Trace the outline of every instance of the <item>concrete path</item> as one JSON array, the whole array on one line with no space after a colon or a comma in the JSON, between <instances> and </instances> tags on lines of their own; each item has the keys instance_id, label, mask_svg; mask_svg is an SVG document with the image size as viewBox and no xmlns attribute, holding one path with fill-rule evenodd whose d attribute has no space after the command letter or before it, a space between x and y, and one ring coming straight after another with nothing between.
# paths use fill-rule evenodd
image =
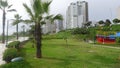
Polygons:
<instances>
[{"instance_id":1,"label":"concrete path","mask_svg":"<svg viewBox=\"0 0 120 68\"><path fill-rule=\"evenodd\" d=\"M115 47L111 46L99 45L92 45L95 46L107 48L118 49L120 49L120 47Z\"/></svg>"},{"instance_id":2,"label":"concrete path","mask_svg":"<svg viewBox=\"0 0 120 68\"><path fill-rule=\"evenodd\" d=\"M0 65L3 64L5 64L5 61L2 60L3 54L3 53L5 50L6 49L5 44L0 43Z\"/></svg>"},{"instance_id":3,"label":"concrete path","mask_svg":"<svg viewBox=\"0 0 120 68\"><path fill-rule=\"evenodd\" d=\"M2 60L3 54L4 50L5 52L6 47L4 46L7 44L4 44L0 43L0 65L3 64L5 64L5 61ZM29 39L27 38L29 37L19 37L18 42L19 40L21 42ZM12 42L12 41L7 42L9 43ZM15 41L16 41L18 40L12 40Z\"/></svg>"}]
</instances>

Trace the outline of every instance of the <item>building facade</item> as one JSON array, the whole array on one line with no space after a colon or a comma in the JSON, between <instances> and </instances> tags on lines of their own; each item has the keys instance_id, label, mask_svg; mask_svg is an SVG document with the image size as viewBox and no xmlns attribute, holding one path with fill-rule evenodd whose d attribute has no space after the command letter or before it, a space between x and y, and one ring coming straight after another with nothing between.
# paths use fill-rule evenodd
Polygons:
<instances>
[{"instance_id":1,"label":"building facade","mask_svg":"<svg viewBox=\"0 0 120 68\"><path fill-rule=\"evenodd\" d=\"M42 25L42 33L44 34L51 33L55 33L56 31L56 24L54 23L49 22L51 21L46 21L46 24Z\"/></svg>"},{"instance_id":2,"label":"building facade","mask_svg":"<svg viewBox=\"0 0 120 68\"><path fill-rule=\"evenodd\" d=\"M117 17L120 21L120 7L118 7L117 10Z\"/></svg>"},{"instance_id":3,"label":"building facade","mask_svg":"<svg viewBox=\"0 0 120 68\"><path fill-rule=\"evenodd\" d=\"M50 21L47 21L46 24L45 23L42 27L42 33L44 34L51 33L55 33L60 31L63 30L63 21L61 20L57 20L53 23L50 23Z\"/></svg>"},{"instance_id":4,"label":"building facade","mask_svg":"<svg viewBox=\"0 0 120 68\"><path fill-rule=\"evenodd\" d=\"M56 20L56 32L58 32L64 29L63 25L63 21L61 20Z\"/></svg>"},{"instance_id":5,"label":"building facade","mask_svg":"<svg viewBox=\"0 0 120 68\"><path fill-rule=\"evenodd\" d=\"M75 28L78 27L82 27L84 23L88 22L88 3L85 1L78 1L75 3L71 3L68 7L66 14L66 28L69 29Z\"/></svg>"}]
</instances>

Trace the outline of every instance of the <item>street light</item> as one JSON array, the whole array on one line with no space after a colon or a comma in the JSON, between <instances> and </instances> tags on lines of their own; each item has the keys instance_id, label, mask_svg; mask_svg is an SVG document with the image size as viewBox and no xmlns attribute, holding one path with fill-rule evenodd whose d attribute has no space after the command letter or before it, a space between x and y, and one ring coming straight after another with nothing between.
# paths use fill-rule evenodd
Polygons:
<instances>
[{"instance_id":1,"label":"street light","mask_svg":"<svg viewBox=\"0 0 120 68\"><path fill-rule=\"evenodd\" d=\"M95 45L96 35L96 24L94 27L94 43Z\"/></svg>"},{"instance_id":2,"label":"street light","mask_svg":"<svg viewBox=\"0 0 120 68\"><path fill-rule=\"evenodd\" d=\"M23 30L23 38L25 34L25 25L22 26ZM24 39L25 41L25 38Z\"/></svg>"},{"instance_id":3,"label":"street light","mask_svg":"<svg viewBox=\"0 0 120 68\"><path fill-rule=\"evenodd\" d=\"M8 32L9 20L7 20L7 31L6 36L7 34L6 43L6 47L8 44Z\"/></svg>"}]
</instances>

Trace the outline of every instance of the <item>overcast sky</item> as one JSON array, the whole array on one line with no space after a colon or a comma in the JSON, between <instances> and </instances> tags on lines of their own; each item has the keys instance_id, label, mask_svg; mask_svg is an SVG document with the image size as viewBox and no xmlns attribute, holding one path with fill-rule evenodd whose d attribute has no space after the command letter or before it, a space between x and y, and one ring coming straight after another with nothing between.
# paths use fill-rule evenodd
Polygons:
<instances>
[{"instance_id":1,"label":"overcast sky","mask_svg":"<svg viewBox=\"0 0 120 68\"><path fill-rule=\"evenodd\" d=\"M89 2L88 3L89 9L89 20L96 21L108 19L113 19L117 17L117 8L120 7L120 0L85 0L83 0ZM53 0L52 4L51 5L50 13L52 14L56 14L60 13L60 14L64 15L64 18L66 14L66 10L68 6L69 6L71 2L74 2L79 1L79 0ZM15 8L17 11L17 13L19 13L22 17L24 19L28 18L27 13L25 11L23 6L21 5L24 3L30 4L29 1L31 0L8 0L10 4L13 4L13 7L11 8ZM11 13L7 13L7 19L12 19L14 18L14 14L16 14L15 12ZM0 35L2 32L2 20L1 20L2 18L2 12L0 9L0 23L1 21L0 25ZM9 28L9 34L12 34L10 33L15 32L15 27L14 27L10 25ZM80 0L80 1L84 1L82 0ZM11 24L11 21L10 22Z\"/></svg>"}]
</instances>

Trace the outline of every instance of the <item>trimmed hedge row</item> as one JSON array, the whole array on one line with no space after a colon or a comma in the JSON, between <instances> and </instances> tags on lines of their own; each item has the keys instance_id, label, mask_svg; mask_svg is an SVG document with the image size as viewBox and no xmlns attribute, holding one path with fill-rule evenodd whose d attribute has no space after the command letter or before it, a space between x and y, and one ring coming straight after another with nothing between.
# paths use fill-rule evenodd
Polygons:
<instances>
[{"instance_id":1,"label":"trimmed hedge row","mask_svg":"<svg viewBox=\"0 0 120 68\"><path fill-rule=\"evenodd\" d=\"M19 49L20 47L20 41L14 41L10 43L6 46L9 48L14 48Z\"/></svg>"},{"instance_id":2,"label":"trimmed hedge row","mask_svg":"<svg viewBox=\"0 0 120 68\"><path fill-rule=\"evenodd\" d=\"M12 59L20 56L20 54L18 50L20 47L20 41L14 41L10 43L7 45L8 50L7 48L3 54L3 60L7 62L7 63L11 62Z\"/></svg>"},{"instance_id":3,"label":"trimmed hedge row","mask_svg":"<svg viewBox=\"0 0 120 68\"><path fill-rule=\"evenodd\" d=\"M16 48L9 48L7 49L6 49L3 55L3 61L4 59L7 63L12 61L10 60L12 59L19 56L19 54Z\"/></svg>"}]
</instances>

